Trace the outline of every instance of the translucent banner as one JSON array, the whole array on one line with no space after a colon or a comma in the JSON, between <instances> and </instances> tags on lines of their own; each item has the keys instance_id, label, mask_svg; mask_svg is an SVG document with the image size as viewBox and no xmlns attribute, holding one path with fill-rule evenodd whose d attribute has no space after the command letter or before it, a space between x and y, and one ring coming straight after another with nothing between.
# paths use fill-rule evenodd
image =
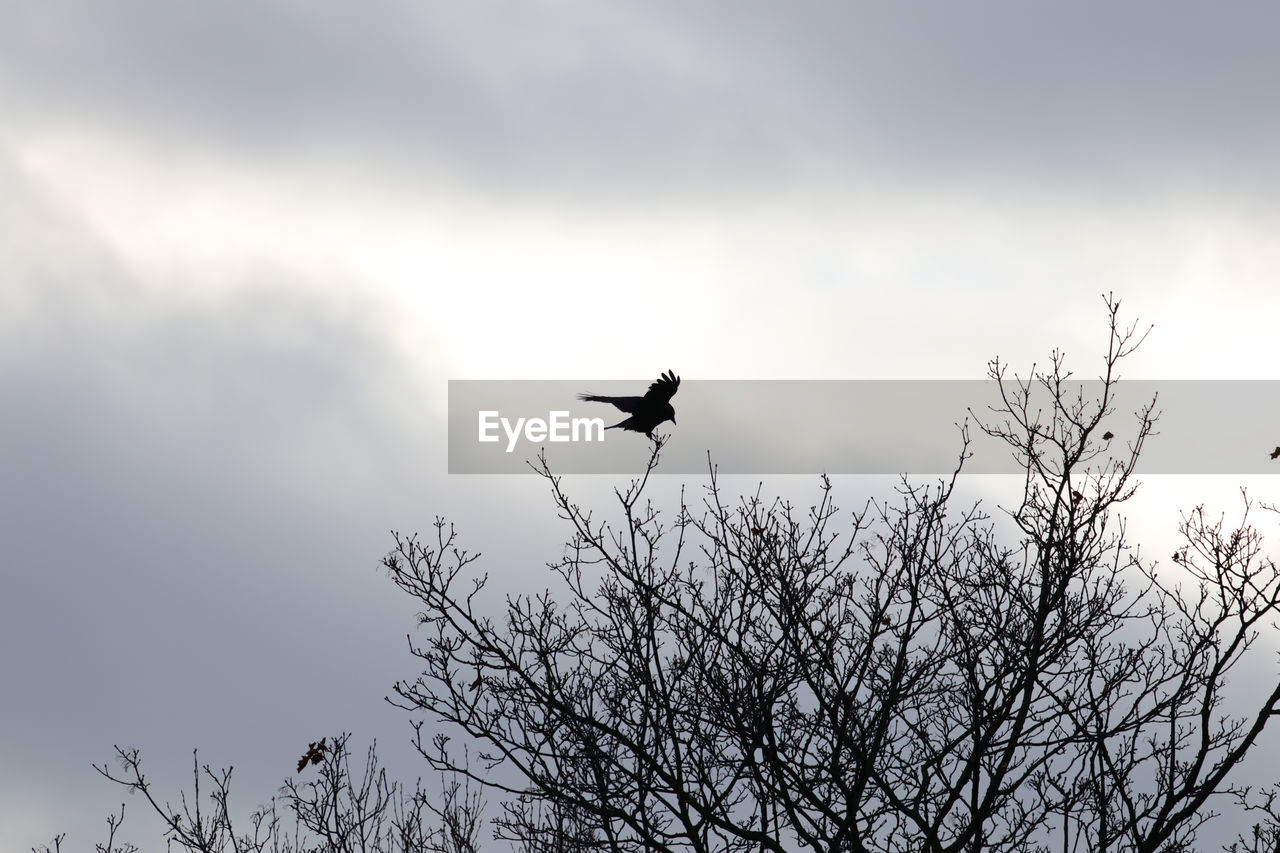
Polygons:
<instances>
[{"instance_id":1,"label":"translucent banner","mask_svg":"<svg viewBox=\"0 0 1280 853\"><path fill-rule=\"evenodd\" d=\"M1006 421L995 381L918 380L774 381L684 379L670 401L676 420L660 422L652 434L667 437L658 473L691 474L707 472L708 458L725 474L944 474L955 470L962 445L960 426L968 421L971 457L962 469L969 474L1015 474L1022 470L1008 445L981 432L974 418L990 425ZM449 382L449 472L454 474L533 473L529 465L543 450L556 473L628 474L643 471L653 445L644 433L613 427L632 415L607 402L581 401L579 395L643 397L651 381L527 380L455 380ZM1127 458L1139 427L1136 412L1155 399L1159 420L1144 448L1137 471L1152 474L1280 474L1280 408L1280 381L1180 380L1126 380L1112 386L1111 411L1091 438L1102 451L1094 465L1110 456ZM1061 393L1069 405L1081 398L1093 413L1104 388L1101 381L1066 382ZM1047 423L1052 414L1050 393L1038 384L1032 388L1029 411Z\"/></svg>"}]
</instances>

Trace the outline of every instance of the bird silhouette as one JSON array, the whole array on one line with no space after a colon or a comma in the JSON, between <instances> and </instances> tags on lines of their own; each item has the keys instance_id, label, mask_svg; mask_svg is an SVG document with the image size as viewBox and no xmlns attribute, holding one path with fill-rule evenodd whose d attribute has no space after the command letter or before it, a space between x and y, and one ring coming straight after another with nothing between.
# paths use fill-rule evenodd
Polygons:
<instances>
[{"instance_id":1,"label":"bird silhouette","mask_svg":"<svg viewBox=\"0 0 1280 853\"><path fill-rule=\"evenodd\" d=\"M1274 451L1269 454L1270 459L1274 460L1280 457L1280 446L1277 446Z\"/></svg>"},{"instance_id":2,"label":"bird silhouette","mask_svg":"<svg viewBox=\"0 0 1280 853\"><path fill-rule=\"evenodd\" d=\"M609 403L632 416L606 429L619 428L643 433L651 439L654 428L667 420L676 423L674 410L670 403L680 384L680 378L669 370L652 383L644 396L615 397L590 394L579 394L580 401Z\"/></svg>"}]
</instances>

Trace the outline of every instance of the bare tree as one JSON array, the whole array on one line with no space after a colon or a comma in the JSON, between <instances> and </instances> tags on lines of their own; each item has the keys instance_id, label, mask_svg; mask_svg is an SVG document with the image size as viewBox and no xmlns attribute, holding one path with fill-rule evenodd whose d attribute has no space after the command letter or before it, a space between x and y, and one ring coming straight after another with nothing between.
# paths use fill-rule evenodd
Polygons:
<instances>
[{"instance_id":1,"label":"bare tree","mask_svg":"<svg viewBox=\"0 0 1280 853\"><path fill-rule=\"evenodd\" d=\"M136 749L127 749L116 746L116 756L120 769L114 771L106 764L93 766L105 778L123 786L131 793L139 792L164 823L170 844L195 853L219 853L229 850L241 853L297 849L289 846L279 847L279 823L274 801L270 807L261 807L252 813L249 820L252 832L237 835L229 803L232 768L216 772L208 765L200 766L197 753L193 751L193 791L189 798L186 791L180 791L177 805L157 799L152 785L142 770L140 752ZM201 795L202 780L206 788L206 796Z\"/></svg>"},{"instance_id":2,"label":"bare tree","mask_svg":"<svg viewBox=\"0 0 1280 853\"><path fill-rule=\"evenodd\" d=\"M396 686L396 703L444 725L454 738L418 727L418 748L435 769L474 781L504 797L497 833L530 849L915 851L1167 851L1189 849L1219 807L1266 808L1229 778L1280 708L1280 686L1242 715L1223 708L1223 686L1280 608L1280 574L1247 515L1237 529L1209 520L1202 508L1185 516L1176 568L1142 559L1115 510L1135 492L1134 467L1158 417L1154 401L1135 413L1125 454L1110 457L1118 366L1145 337L1117 320L1119 303L1108 297L1109 341L1097 399L1076 391L1060 354L1025 381L992 362L1003 404L974 418L980 430L1005 442L1026 471L1020 504L993 518L978 505L958 508L952 494L969 447L967 428L956 474L929 486L903 481L894 498L841 514L825 477L813 505L804 509L756 494L733 500L720 488L714 467L700 507L684 501L670 520L644 498L663 445L657 441L646 473L617 493L621 519L613 524L576 505L543 458L540 469L574 535L555 570L563 593L508 598L500 619L486 615L485 578L471 575L475 555L459 550L453 527L438 519L432 539L397 535L385 565L395 583L422 603L422 633L410 641L423 673Z\"/></svg>"},{"instance_id":3,"label":"bare tree","mask_svg":"<svg viewBox=\"0 0 1280 853\"><path fill-rule=\"evenodd\" d=\"M105 765L94 767L105 777L142 796L164 823L170 845L195 853L366 853L477 853L484 804L479 792L458 779L443 779L438 802L419 786L410 794L378 765L375 742L369 746L364 765L357 776L352 773L348 743L351 735L344 733L312 744L298 768L300 776L286 780L279 797L249 813L249 832L237 833L229 803L232 768L215 771L208 765L201 766L193 752L193 791L179 793L178 805L157 799L151 783L142 771L138 750L117 748L118 772ZM104 853L128 853L133 847L113 848L111 840L97 848ZM119 819L108 819L112 836L123 819L123 806ZM281 814L294 817L291 830ZM54 841L54 853L63 838ZM207 791L202 798L202 781Z\"/></svg>"},{"instance_id":4,"label":"bare tree","mask_svg":"<svg viewBox=\"0 0 1280 853\"><path fill-rule=\"evenodd\" d=\"M409 643L423 670L417 680L396 684L394 702L415 713L416 747L442 777L436 796L389 781L370 745L363 770L352 774L346 735L311 743L278 797L233 828L228 800L231 774L194 763L195 787L174 805L156 798L135 750L116 749L121 770L95 769L144 798L167 825L170 845L200 853L380 850L477 853L488 791L502 798L493 836L531 853L611 851L1063 851L1185 852L1220 812L1250 829L1225 848L1230 853L1280 853L1280 785L1257 792L1232 778L1280 710L1280 685L1234 712L1223 691L1280 611L1280 569L1264 553L1254 517L1278 511L1246 498L1238 527L1196 508L1181 520L1182 544L1163 567L1130 543L1118 509L1138 488L1132 473L1158 418L1154 399L1123 429L1114 410L1119 366L1145 337L1117 320L1119 304L1108 297L1109 338L1097 396L1086 397L1055 351L1048 369L1021 380L998 361L989 365L1001 402L972 421L1012 451L1025 474L1018 504L993 515L953 497L970 445L966 424L956 472L933 484L902 481L893 496L841 513L827 477L807 509L756 493L729 497L712 466L705 494L668 518L644 496L663 449L658 438L645 473L616 494L621 515L611 523L576 504L544 460L538 468L574 535L553 570L562 592L509 598L496 612L453 528L438 519L431 540L399 535L383 563L394 581L422 604L421 633ZM105 853L129 853L113 841L124 812L110 818ZM1131 438L1118 457L1113 439L1121 430Z\"/></svg>"},{"instance_id":5,"label":"bare tree","mask_svg":"<svg viewBox=\"0 0 1280 853\"><path fill-rule=\"evenodd\" d=\"M124 822L125 805L121 804L119 814L111 813L106 819L108 829L106 841L95 845L94 850L98 853L137 853L138 848L130 843L124 843L117 845L115 839L117 833ZM66 837L65 832L55 836L49 844L32 847L32 853L61 853L62 843Z\"/></svg>"}]
</instances>

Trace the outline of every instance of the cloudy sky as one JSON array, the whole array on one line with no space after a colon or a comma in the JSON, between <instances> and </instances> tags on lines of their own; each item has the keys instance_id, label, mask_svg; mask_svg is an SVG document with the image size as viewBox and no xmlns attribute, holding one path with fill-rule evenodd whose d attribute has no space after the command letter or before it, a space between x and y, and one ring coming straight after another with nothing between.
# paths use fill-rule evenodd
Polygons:
<instances>
[{"instance_id":1,"label":"cloudy sky","mask_svg":"<svg viewBox=\"0 0 1280 853\"><path fill-rule=\"evenodd\" d=\"M117 744L138 746L163 792L186 782L192 747L216 765L235 764L244 809L270 796L310 739L345 729L403 754L408 722L381 698L414 668L403 644L414 610L375 569L393 530L426 529L436 513L451 517L494 574L537 585L562 536L537 479L446 474L447 379L649 379L668 367L691 379L980 378L994 355L1026 367L1059 346L1089 375L1105 345L1104 291L1156 329L1127 371L1143 378L1279 379L1273 338L1280 313L1280 55L1273 49L1280 12L1264 3L969 3L383 2L351 4L272 1L0 2L0 708L0 848L22 850L65 830L74 849L87 849L122 794L91 771ZM1161 494L1229 493L1236 484L1196 477L1161 487ZM127 821L145 827L136 798Z\"/></svg>"}]
</instances>

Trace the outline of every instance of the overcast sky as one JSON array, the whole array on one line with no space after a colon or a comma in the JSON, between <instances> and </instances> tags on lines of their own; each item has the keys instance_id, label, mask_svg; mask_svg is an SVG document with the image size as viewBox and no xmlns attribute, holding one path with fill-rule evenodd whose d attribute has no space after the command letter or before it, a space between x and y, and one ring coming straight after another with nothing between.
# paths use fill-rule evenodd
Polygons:
<instances>
[{"instance_id":1,"label":"overcast sky","mask_svg":"<svg viewBox=\"0 0 1280 853\"><path fill-rule=\"evenodd\" d=\"M446 474L445 409L448 378L650 379L669 367L692 379L980 378L995 355L1025 368L1062 347L1083 374L1095 376L1106 334L1102 292L1116 292L1127 315L1157 327L1127 370L1140 378L1280 378L1273 341L1280 312L1280 54L1274 48L1280 13L1272 3L967 3L387 2L344 4L281 0L0 3L0 757L0 848L21 850L68 830L73 849L88 849L121 794L89 769L117 744L138 746L166 794L185 781L192 747L216 765L236 764L241 807L268 798L311 739L345 729L403 752L408 720L381 701L393 682L416 672L403 644L416 610L375 570L394 530L426 529L436 513L450 516L492 573L536 585L562 538L537 479ZM1160 492L1185 496L1228 495L1235 483L1192 477ZM143 803L131 799L128 822L141 828Z\"/></svg>"}]
</instances>

